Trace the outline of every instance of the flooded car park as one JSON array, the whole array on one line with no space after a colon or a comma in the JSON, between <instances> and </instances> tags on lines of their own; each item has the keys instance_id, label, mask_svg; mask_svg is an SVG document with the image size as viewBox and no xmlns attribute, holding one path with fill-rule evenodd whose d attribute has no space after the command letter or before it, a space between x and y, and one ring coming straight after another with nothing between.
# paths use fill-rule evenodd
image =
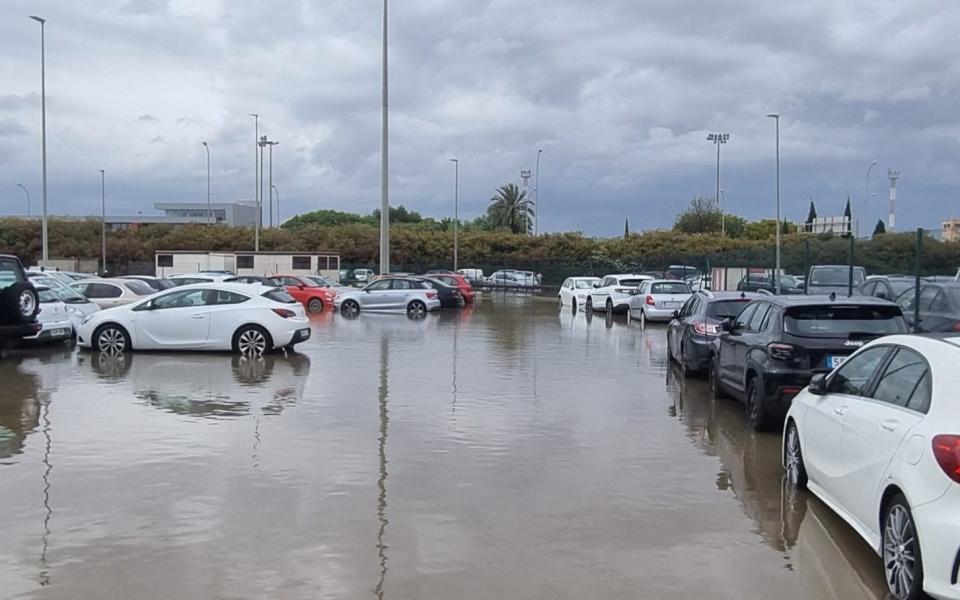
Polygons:
<instances>
[{"instance_id":1,"label":"flooded car park","mask_svg":"<svg viewBox=\"0 0 960 600\"><path fill-rule=\"evenodd\" d=\"M880 599L887 593L878 559L869 547L819 500L783 485L779 434L752 432L737 401L712 399L706 381L683 378L667 359L664 325L641 327L627 317L558 310L555 299L493 294L462 310L412 319L403 314L363 314L351 320L326 312L311 319L313 335L293 353L251 358L219 354L131 354L113 357L63 348L14 353L0 363L0 532L0 596L21 598L129 597L282 598L757 598Z\"/></svg>"}]
</instances>

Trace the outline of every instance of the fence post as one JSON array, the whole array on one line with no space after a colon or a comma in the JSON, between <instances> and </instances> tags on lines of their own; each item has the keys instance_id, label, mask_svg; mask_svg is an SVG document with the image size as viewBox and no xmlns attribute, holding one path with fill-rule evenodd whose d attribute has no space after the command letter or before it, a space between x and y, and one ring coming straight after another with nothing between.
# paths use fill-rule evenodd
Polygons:
<instances>
[{"instance_id":1,"label":"fence post","mask_svg":"<svg viewBox=\"0 0 960 600\"><path fill-rule=\"evenodd\" d=\"M809 284L808 280L809 276L810 264L810 243L809 239L805 239L804 264L804 295L807 295L808 293L807 289Z\"/></svg>"},{"instance_id":2,"label":"fence post","mask_svg":"<svg viewBox=\"0 0 960 600\"><path fill-rule=\"evenodd\" d=\"M848 297L852 297L854 274L855 246L855 237L850 234L849 261L848 284Z\"/></svg>"},{"instance_id":3,"label":"fence post","mask_svg":"<svg viewBox=\"0 0 960 600\"><path fill-rule=\"evenodd\" d=\"M917 238L915 252L915 279L914 302L914 331L919 331L920 319L920 294L921 272L921 258L922 250L923 228L917 228Z\"/></svg>"}]
</instances>

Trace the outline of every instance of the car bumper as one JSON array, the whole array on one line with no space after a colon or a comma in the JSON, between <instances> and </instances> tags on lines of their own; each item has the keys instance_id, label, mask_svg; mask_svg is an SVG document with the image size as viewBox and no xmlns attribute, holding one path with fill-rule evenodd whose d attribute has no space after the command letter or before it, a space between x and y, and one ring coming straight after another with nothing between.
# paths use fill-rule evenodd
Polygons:
<instances>
[{"instance_id":1,"label":"car bumper","mask_svg":"<svg viewBox=\"0 0 960 600\"><path fill-rule=\"evenodd\" d=\"M73 336L74 328L72 320L57 321L45 322L41 324L41 330L36 334L29 336L24 336L22 339L26 341L51 341L67 339Z\"/></svg>"},{"instance_id":2,"label":"car bumper","mask_svg":"<svg viewBox=\"0 0 960 600\"><path fill-rule=\"evenodd\" d=\"M30 323L32 324L18 325L6 325L0 326L0 339L7 339L11 338L16 339L22 338L28 336L34 335L40 331L43 326L39 323Z\"/></svg>"},{"instance_id":3,"label":"car bumper","mask_svg":"<svg viewBox=\"0 0 960 600\"><path fill-rule=\"evenodd\" d=\"M960 511L955 510L960 503L960 485L951 483L946 493L937 500L917 507L913 507L912 511L917 522L923 560L924 576L924 590L930 595L939 599L960 600L960 541Z\"/></svg>"},{"instance_id":4,"label":"car bumper","mask_svg":"<svg viewBox=\"0 0 960 600\"><path fill-rule=\"evenodd\" d=\"M642 309L646 320L651 321L671 321L678 308L660 308L647 306L643 306ZM631 309L639 316L641 309L640 307L634 308Z\"/></svg>"},{"instance_id":5,"label":"car bumper","mask_svg":"<svg viewBox=\"0 0 960 600\"><path fill-rule=\"evenodd\" d=\"M784 415L791 405L794 397L808 385L813 374L810 370L803 370L779 369L777 370L768 370L763 373L763 383L767 409L775 414Z\"/></svg>"},{"instance_id":6,"label":"car bumper","mask_svg":"<svg viewBox=\"0 0 960 600\"><path fill-rule=\"evenodd\" d=\"M708 368L711 360L716 351L717 343L716 338L707 338L699 336L693 336L684 342L684 354L687 361L687 368L694 371L705 370Z\"/></svg>"},{"instance_id":7,"label":"car bumper","mask_svg":"<svg viewBox=\"0 0 960 600\"><path fill-rule=\"evenodd\" d=\"M275 347L281 348L291 346L308 340L311 336L311 331L308 319L293 318L286 319L284 324L271 334Z\"/></svg>"},{"instance_id":8,"label":"car bumper","mask_svg":"<svg viewBox=\"0 0 960 600\"><path fill-rule=\"evenodd\" d=\"M428 311L432 311L440 309L442 305L440 300L437 298L432 299L426 299L425 302Z\"/></svg>"}]
</instances>

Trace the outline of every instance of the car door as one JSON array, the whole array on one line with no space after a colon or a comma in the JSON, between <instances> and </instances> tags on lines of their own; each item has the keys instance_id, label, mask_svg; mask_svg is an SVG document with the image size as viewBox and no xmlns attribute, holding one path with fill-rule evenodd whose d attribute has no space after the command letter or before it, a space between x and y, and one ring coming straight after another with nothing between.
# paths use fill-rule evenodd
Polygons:
<instances>
[{"instance_id":1,"label":"car door","mask_svg":"<svg viewBox=\"0 0 960 600\"><path fill-rule=\"evenodd\" d=\"M616 279L613 277L604 277L599 287L591 293L593 305L603 307L607 298L610 294L610 290L616 283Z\"/></svg>"},{"instance_id":2,"label":"car door","mask_svg":"<svg viewBox=\"0 0 960 600\"><path fill-rule=\"evenodd\" d=\"M933 327L937 324L934 316L931 312L932 305L940 290L937 286L927 285L921 288L920 294L919 313L920 321L914 325L917 332L927 332L934 331ZM912 300L910 308L911 313L908 317L908 321L913 319Z\"/></svg>"},{"instance_id":3,"label":"car door","mask_svg":"<svg viewBox=\"0 0 960 600\"><path fill-rule=\"evenodd\" d=\"M837 487L843 471L841 444L844 423L853 403L858 402L865 396L878 370L890 352L890 346L875 346L854 355L829 376L824 396L811 395L807 403L809 409L805 412L804 421L800 425L804 441L803 451L808 474L815 483L825 490L828 495L835 499L838 492Z\"/></svg>"},{"instance_id":4,"label":"car door","mask_svg":"<svg viewBox=\"0 0 960 600\"><path fill-rule=\"evenodd\" d=\"M735 370L737 389L745 391L746 367L751 351L759 348L765 355L767 339L764 332L767 322L767 316L773 308L769 302L759 302L754 313L749 318L735 348Z\"/></svg>"},{"instance_id":5,"label":"car door","mask_svg":"<svg viewBox=\"0 0 960 600\"><path fill-rule=\"evenodd\" d=\"M416 284L406 279L396 279L391 282L390 291L387 302L389 308L405 308L411 297L412 290L419 288Z\"/></svg>"},{"instance_id":6,"label":"car door","mask_svg":"<svg viewBox=\"0 0 960 600\"><path fill-rule=\"evenodd\" d=\"M566 305L571 303L571 299L573 283L572 279L569 278L564 281L562 285L559 293L561 302L562 305Z\"/></svg>"},{"instance_id":7,"label":"car door","mask_svg":"<svg viewBox=\"0 0 960 600\"><path fill-rule=\"evenodd\" d=\"M742 337L748 323L755 313L758 303L753 303L745 308L732 323L730 330L723 333L719 355L719 375L724 384L738 390L742 390L743 366L737 364L738 357L745 354L740 350L744 343Z\"/></svg>"},{"instance_id":8,"label":"car door","mask_svg":"<svg viewBox=\"0 0 960 600\"><path fill-rule=\"evenodd\" d=\"M680 350L683 345L685 339L689 334L689 328L693 326L692 320L699 314L702 301L699 296L693 296L686 302L680 310L677 317L670 322L668 332L672 337L671 343L676 357L680 358Z\"/></svg>"},{"instance_id":9,"label":"car door","mask_svg":"<svg viewBox=\"0 0 960 600\"><path fill-rule=\"evenodd\" d=\"M954 323L957 321L956 313L952 311L951 303L949 298L943 288L939 288L938 292L931 300L922 317L923 321L922 323L926 331L939 332L951 331ZM921 306L923 309L923 298L921 298Z\"/></svg>"},{"instance_id":10,"label":"car door","mask_svg":"<svg viewBox=\"0 0 960 600\"><path fill-rule=\"evenodd\" d=\"M383 279L369 284L363 288L363 293L359 295L359 299L365 308L381 309L385 307L389 301L391 292L390 287L391 280L387 279Z\"/></svg>"},{"instance_id":11,"label":"car door","mask_svg":"<svg viewBox=\"0 0 960 600\"><path fill-rule=\"evenodd\" d=\"M247 304L252 298L242 294L223 290L210 290L204 298L209 308L209 326L207 339L205 344L206 348L227 350L232 347L233 336L239 327L245 323L249 322L251 312Z\"/></svg>"},{"instance_id":12,"label":"car door","mask_svg":"<svg viewBox=\"0 0 960 600\"><path fill-rule=\"evenodd\" d=\"M908 434L923 418L923 413L908 408L915 393L928 393L929 386L923 383L928 380L930 369L925 359L913 350L899 346L883 366L866 398L854 399L843 424L842 447L842 466L834 495L838 501L861 525L878 534L877 498L889 465Z\"/></svg>"},{"instance_id":13,"label":"car door","mask_svg":"<svg viewBox=\"0 0 960 600\"><path fill-rule=\"evenodd\" d=\"M207 342L210 324L208 297L213 290L199 289L170 291L132 309L136 312L135 325L138 346L147 349L199 348Z\"/></svg>"}]
</instances>

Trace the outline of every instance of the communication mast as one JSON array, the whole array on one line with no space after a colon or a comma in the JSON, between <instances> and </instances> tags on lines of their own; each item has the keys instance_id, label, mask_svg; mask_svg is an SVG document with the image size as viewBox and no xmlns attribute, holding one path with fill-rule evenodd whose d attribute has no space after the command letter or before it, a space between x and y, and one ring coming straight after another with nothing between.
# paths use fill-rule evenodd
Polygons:
<instances>
[{"instance_id":1,"label":"communication mast","mask_svg":"<svg viewBox=\"0 0 960 600\"><path fill-rule=\"evenodd\" d=\"M532 175L532 171L528 169L524 169L526 170L521 170L520 175L523 181L523 188L525 192L527 188L529 180Z\"/></svg>"},{"instance_id":2,"label":"communication mast","mask_svg":"<svg viewBox=\"0 0 960 600\"><path fill-rule=\"evenodd\" d=\"M898 178L900 177L901 171L899 170L888 169L888 177L890 181L890 191L889 200L890 202L887 229L888 233L895 231L896 201L896 183Z\"/></svg>"}]
</instances>

